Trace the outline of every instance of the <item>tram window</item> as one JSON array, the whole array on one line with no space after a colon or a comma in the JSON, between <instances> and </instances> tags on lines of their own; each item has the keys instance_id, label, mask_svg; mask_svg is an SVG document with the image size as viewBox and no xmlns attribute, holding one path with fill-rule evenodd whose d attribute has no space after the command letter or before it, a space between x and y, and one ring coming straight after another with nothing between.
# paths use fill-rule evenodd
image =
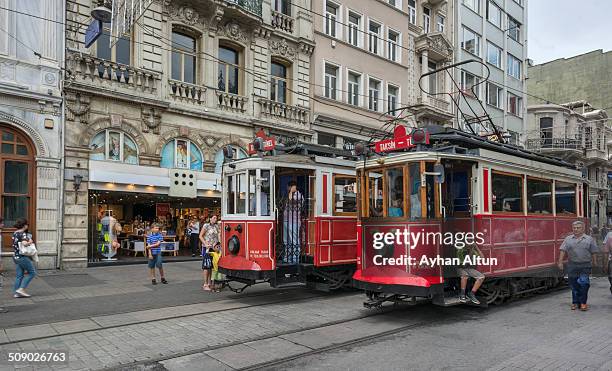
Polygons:
<instances>
[{"instance_id":1,"label":"tram window","mask_svg":"<svg viewBox=\"0 0 612 371\"><path fill-rule=\"evenodd\" d=\"M576 184L557 181L555 184L555 199L556 211L557 215L576 215Z\"/></svg>"},{"instance_id":2,"label":"tram window","mask_svg":"<svg viewBox=\"0 0 612 371\"><path fill-rule=\"evenodd\" d=\"M431 176L426 176L426 208L427 218L434 218L436 217L435 190L436 186L434 178ZM430 173L434 171L434 163L427 161L425 171Z\"/></svg>"},{"instance_id":3,"label":"tram window","mask_svg":"<svg viewBox=\"0 0 612 371\"><path fill-rule=\"evenodd\" d=\"M257 216L257 202L256 183L257 185L256 178L256 170L249 170L248 175L248 197L249 207L248 216Z\"/></svg>"},{"instance_id":4,"label":"tram window","mask_svg":"<svg viewBox=\"0 0 612 371\"><path fill-rule=\"evenodd\" d=\"M552 182L547 180L540 180L528 178L527 181L528 213L545 214L552 214Z\"/></svg>"},{"instance_id":5,"label":"tram window","mask_svg":"<svg viewBox=\"0 0 612 371\"><path fill-rule=\"evenodd\" d=\"M270 170L260 170L261 179L260 198L261 212L261 216L270 216Z\"/></svg>"},{"instance_id":6,"label":"tram window","mask_svg":"<svg viewBox=\"0 0 612 371\"><path fill-rule=\"evenodd\" d=\"M403 185L404 183L403 168L394 168L392 169L387 169L386 172L387 194L387 216L392 217L404 217L404 196Z\"/></svg>"},{"instance_id":7,"label":"tram window","mask_svg":"<svg viewBox=\"0 0 612 371\"><path fill-rule=\"evenodd\" d=\"M413 163L409 165L409 176L410 182L409 186L410 194L410 218L421 218L422 216L421 198L420 191L421 186L420 167L420 163Z\"/></svg>"},{"instance_id":8,"label":"tram window","mask_svg":"<svg viewBox=\"0 0 612 371\"><path fill-rule=\"evenodd\" d=\"M368 172L369 183L368 187L369 193L369 217L383 217L383 177L381 172Z\"/></svg>"},{"instance_id":9,"label":"tram window","mask_svg":"<svg viewBox=\"0 0 612 371\"><path fill-rule=\"evenodd\" d=\"M236 181L237 191L236 214L244 214L246 206L246 178L245 180L246 173L236 175L237 180Z\"/></svg>"},{"instance_id":10,"label":"tram window","mask_svg":"<svg viewBox=\"0 0 612 371\"><path fill-rule=\"evenodd\" d=\"M334 193L333 197L334 207L334 214L339 215L349 213L354 213L357 211L356 182L356 178L354 177L340 176L334 175Z\"/></svg>"},{"instance_id":11,"label":"tram window","mask_svg":"<svg viewBox=\"0 0 612 371\"><path fill-rule=\"evenodd\" d=\"M227 214L234 214L235 210L234 205L235 195L234 180L234 176L232 175L227 177Z\"/></svg>"},{"instance_id":12,"label":"tram window","mask_svg":"<svg viewBox=\"0 0 612 371\"><path fill-rule=\"evenodd\" d=\"M519 175L502 174L494 171L491 175L492 183L492 188L493 198L492 203L494 212L523 212L523 203L522 199L523 191L523 177Z\"/></svg>"}]
</instances>

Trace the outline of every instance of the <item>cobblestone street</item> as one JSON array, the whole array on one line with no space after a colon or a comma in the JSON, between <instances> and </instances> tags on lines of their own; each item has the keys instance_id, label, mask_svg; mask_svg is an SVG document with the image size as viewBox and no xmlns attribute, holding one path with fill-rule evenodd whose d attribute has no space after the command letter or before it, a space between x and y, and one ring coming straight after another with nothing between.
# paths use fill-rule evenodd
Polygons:
<instances>
[{"instance_id":1,"label":"cobblestone street","mask_svg":"<svg viewBox=\"0 0 612 371\"><path fill-rule=\"evenodd\" d=\"M43 350L64 350L69 352L69 363L53 365L54 369L184 370L263 368L292 369L442 369L446 367L472 369L575 369L612 370L612 342L606 332L612 327L612 302L605 279L595 279L591 293L592 310L586 313L569 311L568 305L569 291L565 289L486 309L463 307L444 308L423 304L378 310L363 309L364 295L351 290L335 294L322 294L303 289L274 290L263 285L251 288L241 295L226 292L219 294L202 293L199 283L197 262L167 264L169 277L174 277L170 285L148 286L143 266L130 266L97 268L77 273L56 273L43 276L32 285L33 299L9 299L8 290L4 289L3 298L10 312L1 316L0 344L3 360L9 352ZM40 369L31 365L10 365L3 361L0 369ZM60 282L69 287L52 287L49 282ZM22 323L15 325L14 312ZM48 310L61 307L66 310Z\"/></svg>"}]
</instances>

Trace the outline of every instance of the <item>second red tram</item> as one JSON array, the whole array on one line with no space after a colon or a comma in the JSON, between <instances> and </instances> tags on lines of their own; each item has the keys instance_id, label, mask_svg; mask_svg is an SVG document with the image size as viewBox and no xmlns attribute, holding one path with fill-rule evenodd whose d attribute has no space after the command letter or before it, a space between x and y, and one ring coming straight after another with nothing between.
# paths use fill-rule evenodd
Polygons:
<instances>
[{"instance_id":1,"label":"second red tram","mask_svg":"<svg viewBox=\"0 0 612 371\"><path fill-rule=\"evenodd\" d=\"M480 137L453 129L433 126L406 135L404 130L396 131L396 138L375 144L379 154L358 162L358 186L361 198L358 231L359 247L356 272L353 278L353 285L364 290L370 299L365 306L377 306L386 301L414 301L417 297L431 298L434 304L447 305L458 304L457 255L463 247L476 245L482 255L476 268L487 276L478 293L483 303L500 303L511 297L548 289L560 283L562 275L556 267L561 242L572 230L572 221L584 220L587 190L581 172L568 163L509 145L491 142ZM408 243L402 238L405 232L409 237Z\"/></svg>"},{"instance_id":2,"label":"second red tram","mask_svg":"<svg viewBox=\"0 0 612 371\"><path fill-rule=\"evenodd\" d=\"M303 284L322 290L333 290L350 284L356 261L356 246L357 202L355 164L350 152L313 144L299 143L277 154L263 151L257 156L229 162L224 165L221 228L222 257L219 262L219 270L226 275L232 289L240 291L255 283L268 282L274 287ZM232 282L245 284L240 290L232 288Z\"/></svg>"}]
</instances>

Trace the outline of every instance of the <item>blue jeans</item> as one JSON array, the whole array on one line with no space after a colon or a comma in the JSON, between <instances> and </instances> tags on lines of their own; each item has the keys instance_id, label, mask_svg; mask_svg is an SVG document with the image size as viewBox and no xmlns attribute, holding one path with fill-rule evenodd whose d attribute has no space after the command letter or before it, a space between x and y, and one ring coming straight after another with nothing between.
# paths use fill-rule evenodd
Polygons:
<instances>
[{"instance_id":1,"label":"blue jeans","mask_svg":"<svg viewBox=\"0 0 612 371\"><path fill-rule=\"evenodd\" d=\"M13 260L16 265L16 277L14 287L14 291L20 288L24 289L27 288L30 282L37 274L36 269L32 261L29 257L23 256L19 258L13 258ZM27 277L24 278L25 272L27 272Z\"/></svg>"},{"instance_id":2,"label":"blue jeans","mask_svg":"<svg viewBox=\"0 0 612 371\"><path fill-rule=\"evenodd\" d=\"M592 268L590 264L578 264L568 263L567 267L569 284L572 291L572 303L578 305L587 303L588 293L590 286L589 276L590 276Z\"/></svg>"},{"instance_id":3,"label":"blue jeans","mask_svg":"<svg viewBox=\"0 0 612 371\"><path fill-rule=\"evenodd\" d=\"M284 263L294 264L298 264L299 260L300 252L300 244L299 235L301 223L290 221L285 220L283 224L284 232L283 238L284 248L284 255L282 261Z\"/></svg>"}]
</instances>

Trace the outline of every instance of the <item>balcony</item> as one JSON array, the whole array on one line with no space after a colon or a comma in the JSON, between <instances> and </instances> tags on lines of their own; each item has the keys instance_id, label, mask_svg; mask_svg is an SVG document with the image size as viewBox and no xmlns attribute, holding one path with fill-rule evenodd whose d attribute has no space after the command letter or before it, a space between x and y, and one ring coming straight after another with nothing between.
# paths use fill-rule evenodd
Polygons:
<instances>
[{"instance_id":1,"label":"balcony","mask_svg":"<svg viewBox=\"0 0 612 371\"><path fill-rule=\"evenodd\" d=\"M215 92L217 99L217 108L224 111L239 113L244 113L246 110L246 103L248 102L248 98L244 96L229 93L222 91L216 90Z\"/></svg>"},{"instance_id":2,"label":"balcony","mask_svg":"<svg viewBox=\"0 0 612 371\"><path fill-rule=\"evenodd\" d=\"M271 119L277 121L282 125L289 126L300 129L306 129L309 121L309 112L307 108L297 106L293 106L286 104L263 98L259 98L258 102L260 111L259 114L260 118Z\"/></svg>"},{"instance_id":3,"label":"balcony","mask_svg":"<svg viewBox=\"0 0 612 371\"><path fill-rule=\"evenodd\" d=\"M414 108L416 112L417 120L422 119L433 122L439 122L443 123L452 120L454 116L451 110L449 101L430 95L425 95L417 98L417 104Z\"/></svg>"},{"instance_id":4,"label":"balcony","mask_svg":"<svg viewBox=\"0 0 612 371\"><path fill-rule=\"evenodd\" d=\"M453 47L452 45L444 33L440 32L436 32L432 33L428 33L418 36L415 41L415 51L420 54L424 51L428 51L428 59L435 62L446 62L451 60L453 55Z\"/></svg>"},{"instance_id":5,"label":"balcony","mask_svg":"<svg viewBox=\"0 0 612 371\"><path fill-rule=\"evenodd\" d=\"M262 4L263 0L225 0L225 3L229 4L230 6L234 6L243 10L251 14L261 18L262 16Z\"/></svg>"},{"instance_id":6,"label":"balcony","mask_svg":"<svg viewBox=\"0 0 612 371\"><path fill-rule=\"evenodd\" d=\"M290 16L274 10L271 10L271 23L274 28L279 29L288 33L293 33L294 26L295 20Z\"/></svg>"},{"instance_id":7,"label":"balcony","mask_svg":"<svg viewBox=\"0 0 612 371\"><path fill-rule=\"evenodd\" d=\"M205 103L205 99L206 87L196 85L176 80L168 80L169 98L175 102L190 104L195 105L200 105Z\"/></svg>"},{"instance_id":8,"label":"balcony","mask_svg":"<svg viewBox=\"0 0 612 371\"><path fill-rule=\"evenodd\" d=\"M68 68L72 72L75 83L91 85L94 90L105 89L116 91L120 89L140 93L156 94L158 90L160 79L159 74L143 69L121 64L84 54L78 53L70 53L68 57Z\"/></svg>"}]
</instances>

